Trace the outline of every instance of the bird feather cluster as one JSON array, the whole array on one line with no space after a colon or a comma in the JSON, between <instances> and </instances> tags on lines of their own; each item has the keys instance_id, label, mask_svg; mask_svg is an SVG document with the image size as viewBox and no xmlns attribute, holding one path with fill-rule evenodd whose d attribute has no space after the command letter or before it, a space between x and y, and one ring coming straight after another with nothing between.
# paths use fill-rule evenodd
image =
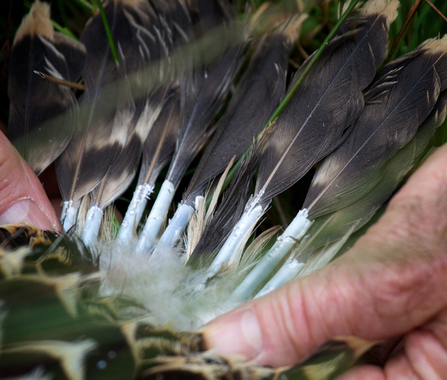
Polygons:
<instances>
[{"instance_id":1,"label":"bird feather cluster","mask_svg":"<svg viewBox=\"0 0 447 380\"><path fill-rule=\"evenodd\" d=\"M226 0L107 0L86 24L79 43L53 30L48 4L36 0L17 32L11 51L9 81L10 113L8 136L37 175L54 162L63 203L60 234L27 227L7 226L0 227L0 295L2 335L0 357L0 379L183 379L328 379L340 374L375 344L354 338L341 338L330 341L315 354L293 368L270 369L244 362L239 358L225 358L207 350L198 329L213 318L253 298L267 293L288 281L315 271L346 249L356 232L366 225L428 152L434 132L444 121L447 113L447 36L427 40L411 52L386 64L390 26L397 16L399 0L368 0L357 8L352 0L342 9L339 29L323 48L309 56L292 75L288 57L298 39L306 14L292 14L278 22L269 19L269 8L238 18L232 4ZM256 230L274 198L294 185L316 167L301 210L282 234L276 226L256 236ZM117 231L112 204L131 186L136 190ZM177 190L185 190L173 216L163 227ZM185 189L179 189L186 172L194 161L194 174ZM84 90L71 89L82 78Z\"/></svg>"}]
</instances>

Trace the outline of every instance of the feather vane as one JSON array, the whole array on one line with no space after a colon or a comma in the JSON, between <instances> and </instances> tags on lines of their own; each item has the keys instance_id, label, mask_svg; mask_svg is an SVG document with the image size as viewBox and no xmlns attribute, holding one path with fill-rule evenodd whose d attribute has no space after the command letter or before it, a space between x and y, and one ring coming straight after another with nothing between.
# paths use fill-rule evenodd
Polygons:
<instances>
[{"instance_id":1,"label":"feather vane","mask_svg":"<svg viewBox=\"0 0 447 380\"><path fill-rule=\"evenodd\" d=\"M255 197L217 256L213 266L217 271L222 264L229 260L242 232L249 224L246 220L252 219L252 214L262 214L273 197L286 190L304 176L313 165L331 152L345 140L351 127L363 109L364 101L362 91L373 79L378 66L386 56L388 26L395 19L398 2L393 0L388 4L381 0L377 0L377 4L383 5L379 12L371 13L369 8L359 16L362 22L355 32L349 31L333 39L316 61L315 65L278 118L276 127L261 158L255 192ZM307 65L309 61L305 61L301 70ZM358 41L352 40L355 33ZM377 45L371 41L378 41Z\"/></svg>"},{"instance_id":2,"label":"feather vane","mask_svg":"<svg viewBox=\"0 0 447 380\"><path fill-rule=\"evenodd\" d=\"M98 14L88 24L81 39L86 40L89 60L84 73L86 84L85 104L89 105L83 132L74 140L64 158L63 166L70 169L58 170L64 200L76 201L96 187L94 201L101 210L114 200L127 188L136 172L136 164L140 157L143 143L157 115L157 111L152 118L140 120L143 110L151 106L147 104L148 92L144 90L147 78L139 71L146 66L151 57L158 58L159 46L152 30L146 30L145 26L155 26L159 20L145 1L131 2L124 0L113 0L105 3L105 12L111 26L112 34L117 44L120 55L119 67L115 67L103 28L102 21ZM116 87L106 93L102 90L111 83ZM128 73L136 73L131 84L128 78ZM111 112L107 111L112 103L116 109ZM161 99L155 107L159 112ZM139 49L134 49L135 44Z\"/></svg>"},{"instance_id":3,"label":"feather vane","mask_svg":"<svg viewBox=\"0 0 447 380\"><path fill-rule=\"evenodd\" d=\"M160 239L161 244L173 246L181 236L192 214L197 197L203 196L210 182L221 172L226 168L232 157L239 158L257 136L268 121L270 116L277 107L284 95L287 66L287 59L293 43L297 38L303 17L296 17L289 21L267 39L262 40L250 62L249 66L240 81L226 111L215 127L216 131L203 154L198 166L180 205ZM259 104L264 105L259 110Z\"/></svg>"},{"instance_id":4,"label":"feather vane","mask_svg":"<svg viewBox=\"0 0 447 380\"><path fill-rule=\"evenodd\" d=\"M358 200L380 181L380 171L390 158L410 141L435 105L441 91L447 84L438 74L438 69L447 66L446 51L429 48L430 44L425 44L413 52L388 66L381 71L365 96L367 100L367 105L355 125L352 134L339 150L322 163L315 176L303 206L310 211L310 219L346 206ZM438 40L438 43L447 46L447 37L444 42Z\"/></svg>"},{"instance_id":5,"label":"feather vane","mask_svg":"<svg viewBox=\"0 0 447 380\"><path fill-rule=\"evenodd\" d=\"M36 0L33 5L28 16L24 19L16 35L11 52L8 92L10 101L9 137L33 170L38 175L61 154L69 142L73 133L76 117L77 102L73 92L70 88L41 79L34 71L39 71L57 78L72 81L78 80L85 58L85 48L80 44L63 37L60 33L54 31L51 23L49 5ZM39 126L46 121L52 124L50 136ZM62 117L53 120L57 115Z\"/></svg>"},{"instance_id":6,"label":"feather vane","mask_svg":"<svg viewBox=\"0 0 447 380\"><path fill-rule=\"evenodd\" d=\"M189 216L196 208L193 239L188 242L186 254L165 248L163 254L138 255L137 241L116 245L112 223L103 223L101 234L106 240L91 252L73 240L25 227L15 231L13 226L0 229L1 246L0 251L0 279L5 347L0 356L0 371L3 376L43 378L58 376L80 379L100 376L129 378L236 377L243 379L275 379L282 376L312 379L334 377L351 365L375 343L346 338L334 338L299 366L276 369L262 367L206 352L200 332L176 332L164 327L168 321L180 331L197 327L237 305L243 298L230 295L234 288L261 259L262 247L280 228L273 228L261 235L244 251L247 240L274 195L287 187L320 157L306 157L296 164L287 160L296 152L311 152L288 140L284 151L283 145L267 138L276 131L272 122L240 168L214 214L220 191L215 191L211 207L205 212L204 190L230 155L237 156L239 141L227 150L215 145L216 158L208 151L183 199ZM297 241L309 227L310 231L261 293L265 293L290 279L307 274L327 263L356 238L350 235L365 223L426 154L433 132L445 119L447 112L447 88L446 41L429 41L412 53L390 64L369 84L383 52L388 24L394 16L397 0L370 0L363 5L361 16L332 41L326 56L319 49L315 56L326 61L320 67L330 66L332 57L363 47L364 59L347 59L348 75L335 75L332 83L323 72L322 79L328 87L338 80L342 92L351 85L356 86L354 105L345 111L335 100L336 110L328 110L341 130L322 130L324 97L336 93L321 88L314 99L308 82L299 90L309 98L294 102L315 110L302 109L297 142L314 144L317 156L330 153L318 170L303 210L277 241L295 248ZM218 141L229 148L236 133L226 139L229 120L246 118L244 111L237 117L236 103L245 104L242 89L252 88L244 81L217 126L209 127L215 102L221 102L205 84L217 84L218 75L211 77L223 56L209 65L208 52L224 50L204 48L198 61L189 53L196 48L174 51L180 45L208 33L209 29L228 17L222 4L227 0L105 0L106 9L120 56L119 67L100 57L94 65L98 72L90 72L82 107L86 123L81 122L80 130L98 125L107 129L103 132L105 151L98 144L96 156L107 161L102 178L93 189L73 202L80 205L76 234L80 232L87 213L86 230L99 230L103 208L126 187L133 176L145 142L143 163L138 194L140 206L129 208L136 215L129 223L133 232L143 212L145 202L161 169L170 159L175 147L185 158L196 154L212 132L216 133L209 147ZM205 124L190 151L181 153L184 134L192 119ZM48 40L66 62L82 55L59 36ZM278 161L261 169L255 194L244 210L259 162L274 154L281 157ZM159 197L169 205L177 186L167 180ZM231 240L229 255L216 259L208 253L219 250ZM81 66L76 62L66 70L68 80L74 80ZM9 247L28 239L29 247L10 252ZM177 71L189 73L181 79L182 88L190 91L180 95ZM162 63L141 71L148 63L161 58ZM178 56L187 59L183 71L176 62ZM87 245L93 245L96 235L82 238ZM277 122L284 123L283 117L297 114L287 109ZM311 140L310 125L322 141ZM221 188L233 161L216 187ZM264 104L276 102L276 98L263 97ZM190 163L182 162L175 166L183 171ZM45 318L50 310L56 310L55 318ZM161 224L165 215L161 211L156 222ZM276 91L284 82L271 83ZM244 119L249 125L258 114ZM133 42L127 45L124 35L130 36ZM301 70L311 69L307 61ZM269 88L257 80L261 89ZM274 115L284 110L283 103ZM266 142L270 149L263 154ZM23 313L24 306L32 312ZM340 142L339 148L329 153Z\"/></svg>"},{"instance_id":7,"label":"feather vane","mask_svg":"<svg viewBox=\"0 0 447 380\"><path fill-rule=\"evenodd\" d=\"M397 1L392 1L379 12L370 14L368 8L360 14L361 21L356 30L357 43L352 40L352 32L348 32L334 39L329 45L277 121L277 125L260 163L257 185L257 193L263 190L261 202L266 202L295 183L317 162L326 156L346 139L348 130L357 118L363 108L363 97L362 92L374 78L376 70L385 57L388 44L387 40L389 25L397 15L396 10L399 5Z\"/></svg>"},{"instance_id":8,"label":"feather vane","mask_svg":"<svg viewBox=\"0 0 447 380\"><path fill-rule=\"evenodd\" d=\"M87 48L87 58L83 73L83 77L86 83L86 90L80 100L87 110L80 121L80 131L75 135L67 149L61 157L56 167L59 185L63 199L67 201L72 200L77 201L84 195L91 191L103 178L120 145L120 141L110 141L113 131L113 120L116 112L108 110L112 108L116 110L118 102L118 95L114 92L103 93L103 89L107 84L114 83L120 79L121 73L115 65L99 13L88 22L81 38ZM115 38L117 5L116 1L106 3L105 11Z\"/></svg>"},{"instance_id":9,"label":"feather vane","mask_svg":"<svg viewBox=\"0 0 447 380\"><path fill-rule=\"evenodd\" d=\"M440 89L445 87L437 72L442 71L447 61L444 50L438 48L446 43L439 41L433 44L427 43L406 56L390 64L380 71L365 96L367 101L364 110L357 121L350 136L340 147L324 160L315 175L304 204L304 208L291 224L308 222L307 228L302 229L300 236L290 233L290 225L266 257L284 257L296 244L296 239L285 245L288 235L300 240L306 232L306 236L284 267L290 266L294 257L299 255L298 262L304 264L317 248L339 239L346 238L369 221L415 164L428 142L436 127L442 123L445 117L445 99L438 100ZM235 297L246 297L249 282L252 291L256 291L248 275L244 282L235 292ZM261 270L261 264L250 276L256 277ZM295 276L306 268L302 266ZM257 287L262 283L259 276ZM278 274L271 281L277 281ZM316 218L314 225L309 222ZM275 269L272 265L269 274Z\"/></svg>"},{"instance_id":10,"label":"feather vane","mask_svg":"<svg viewBox=\"0 0 447 380\"><path fill-rule=\"evenodd\" d=\"M241 56L243 51L244 43L239 43L229 48L222 56L212 63L205 65L201 65L183 76L180 80L181 106L181 118L176 151L169 168L165 182L162 187L163 191L159 195L156 200L140 237L138 248L141 252L148 252L154 245L154 241L158 234L175 192L187 168L209 138L209 134L206 130L220 108L229 91L232 82L242 62ZM218 17L224 34L229 27L228 19ZM219 3L217 9L228 6ZM226 12L222 9L223 16L227 17ZM211 14L210 18L217 17ZM205 14L201 17L207 18Z\"/></svg>"}]
</instances>

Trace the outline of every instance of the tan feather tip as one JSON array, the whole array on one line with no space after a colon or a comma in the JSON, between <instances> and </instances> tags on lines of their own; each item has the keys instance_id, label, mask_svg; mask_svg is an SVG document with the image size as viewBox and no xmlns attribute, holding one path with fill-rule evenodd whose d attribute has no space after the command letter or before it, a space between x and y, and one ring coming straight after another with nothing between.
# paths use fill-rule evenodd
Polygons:
<instances>
[{"instance_id":1,"label":"tan feather tip","mask_svg":"<svg viewBox=\"0 0 447 380\"><path fill-rule=\"evenodd\" d=\"M47 38L53 40L54 31L53 26L50 19L50 4L36 0L32 6L29 13L25 16L20 25L14 39L13 45L15 44L27 35L32 35L37 34Z\"/></svg>"},{"instance_id":2,"label":"tan feather tip","mask_svg":"<svg viewBox=\"0 0 447 380\"><path fill-rule=\"evenodd\" d=\"M123 5L130 6L139 6L144 3L148 1L146 0L119 0Z\"/></svg>"},{"instance_id":3,"label":"tan feather tip","mask_svg":"<svg viewBox=\"0 0 447 380\"><path fill-rule=\"evenodd\" d=\"M400 5L399 0L370 0L364 4L359 15L364 17L376 14L385 15L389 24L393 22L396 18L398 14L398 9Z\"/></svg>"},{"instance_id":4,"label":"tan feather tip","mask_svg":"<svg viewBox=\"0 0 447 380\"><path fill-rule=\"evenodd\" d=\"M426 50L431 53L435 53L445 51L447 51L447 34L441 38L437 38L429 39L424 42L420 45L420 48Z\"/></svg>"},{"instance_id":5,"label":"tan feather tip","mask_svg":"<svg viewBox=\"0 0 447 380\"><path fill-rule=\"evenodd\" d=\"M301 32L302 23L307 19L308 15L306 14L297 14L279 26L276 32L283 34L287 39L289 43L293 44L298 38Z\"/></svg>"},{"instance_id":6,"label":"tan feather tip","mask_svg":"<svg viewBox=\"0 0 447 380\"><path fill-rule=\"evenodd\" d=\"M249 24L249 29L252 34L261 34L273 32L285 34L289 38L290 42L294 42L298 38L301 28L302 22L309 16L306 14L298 14L292 17L290 12L280 11L269 3L263 3L253 15Z\"/></svg>"}]
</instances>

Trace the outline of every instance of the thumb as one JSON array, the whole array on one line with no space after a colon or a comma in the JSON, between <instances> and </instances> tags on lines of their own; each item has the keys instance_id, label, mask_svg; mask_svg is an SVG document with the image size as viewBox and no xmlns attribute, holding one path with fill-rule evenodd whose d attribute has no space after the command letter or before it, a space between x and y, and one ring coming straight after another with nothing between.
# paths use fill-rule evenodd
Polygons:
<instances>
[{"instance_id":1,"label":"thumb","mask_svg":"<svg viewBox=\"0 0 447 380\"><path fill-rule=\"evenodd\" d=\"M427 322L447 307L447 256L444 251L447 244L447 164L447 146L443 146L428 160L401 191L402 196L396 196L379 222L362 237L349 252L323 269L308 276L291 282L274 292L250 302L212 322L203 328L205 343L225 355L240 355L259 364L277 366L294 364L308 356L327 341L337 336L354 336L369 340L381 340L406 333Z\"/></svg>"},{"instance_id":2,"label":"thumb","mask_svg":"<svg viewBox=\"0 0 447 380\"><path fill-rule=\"evenodd\" d=\"M60 230L60 225L53 209L38 178L29 167L3 133L0 132L0 225L7 224L30 224L36 227L47 230Z\"/></svg>"}]
</instances>

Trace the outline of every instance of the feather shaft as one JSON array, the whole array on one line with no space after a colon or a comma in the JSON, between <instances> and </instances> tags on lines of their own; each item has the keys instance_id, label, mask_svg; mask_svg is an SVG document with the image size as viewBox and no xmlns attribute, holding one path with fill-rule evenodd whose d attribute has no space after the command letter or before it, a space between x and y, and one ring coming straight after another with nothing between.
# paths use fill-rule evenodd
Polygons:
<instances>
[{"instance_id":1,"label":"feather shaft","mask_svg":"<svg viewBox=\"0 0 447 380\"><path fill-rule=\"evenodd\" d=\"M84 227L82 233L81 238L85 245L91 248L96 243L101 223L103 215L103 211L99 206L94 206L88 210L88 211Z\"/></svg>"},{"instance_id":2,"label":"feather shaft","mask_svg":"<svg viewBox=\"0 0 447 380\"><path fill-rule=\"evenodd\" d=\"M222 201L216 211L206 216L207 223L203 232L190 257L188 264L194 266L199 265L200 267L209 266L209 262L221 248L232 231L233 228L241 218L244 212L250 212L250 205L246 206L249 200L252 184L252 179L259 163L260 152L262 151L271 132L271 128L262 132L258 139L257 143L253 145L247 157L245 157L229 187L224 194ZM240 236L241 242L250 237L247 234L253 230L249 228L246 232ZM241 245L236 244L236 248Z\"/></svg>"},{"instance_id":3,"label":"feather shaft","mask_svg":"<svg viewBox=\"0 0 447 380\"><path fill-rule=\"evenodd\" d=\"M163 246L171 246L180 239L186 225L187 225L195 211L194 207L193 207L186 203L182 203L177 209L173 217L169 222L169 224L165 231L162 235L160 239L160 244ZM201 200L196 198L196 202ZM155 249L154 253L158 251Z\"/></svg>"},{"instance_id":4,"label":"feather shaft","mask_svg":"<svg viewBox=\"0 0 447 380\"><path fill-rule=\"evenodd\" d=\"M364 101L362 91L373 80L377 67L385 57L389 24L397 15L396 9L399 4L393 0L388 7L383 7L383 2L379 2L382 6L381 12L370 14L367 10L362 13L363 24L354 31L349 31L333 39L315 62L314 66L278 118L275 128L263 154L260 163L254 198L265 210L273 197L286 190L304 176L313 165L339 146L346 138L350 129L363 109ZM306 70L311 58L302 65L301 71ZM353 33L357 38L356 42L352 41Z\"/></svg>"},{"instance_id":5,"label":"feather shaft","mask_svg":"<svg viewBox=\"0 0 447 380\"><path fill-rule=\"evenodd\" d=\"M297 241L301 239L310 227L312 223L308 218L308 210L301 210L284 232L277 240L274 245L269 251L245 278L240 285L236 288L231 297L235 300L240 301L245 301L251 298L272 272L284 259L290 251L295 245ZM288 268L278 276L288 276ZM275 283L279 283L280 279L274 279Z\"/></svg>"},{"instance_id":6,"label":"feather shaft","mask_svg":"<svg viewBox=\"0 0 447 380\"><path fill-rule=\"evenodd\" d=\"M242 155L258 136L271 114L277 107L284 94L287 69L288 63L287 59L293 43L298 37L303 17L294 17L283 25L268 38L264 37L250 61L249 66L238 84L234 95L231 99L226 111L215 127L216 131L206 149L184 196L184 200L192 204L196 195L203 195L210 181L224 171L233 156L237 159ZM259 110L259 104L264 106Z\"/></svg>"},{"instance_id":7,"label":"feather shaft","mask_svg":"<svg viewBox=\"0 0 447 380\"><path fill-rule=\"evenodd\" d=\"M292 254L302 262L306 262L309 258L320 255L316 250L340 238L355 224L354 232L365 225L375 214L378 209L387 201L408 173L416 167L428 145L435 130L444 122L447 111L447 95L444 91L440 96L434 109L429 116L419 128L413 139L388 160L379 175L380 180L376 182L376 178L368 178L367 182L375 181L376 185L355 202L331 213L319 216L310 230L308 235Z\"/></svg>"},{"instance_id":8,"label":"feather shaft","mask_svg":"<svg viewBox=\"0 0 447 380\"><path fill-rule=\"evenodd\" d=\"M72 137L76 120L78 103L74 94L69 87L43 79L34 72L39 72L61 81L77 80L85 60L85 50L82 44L60 38L60 33L54 31L50 19L50 5L36 0L31 8L30 12L23 20L14 39L9 66L9 74L8 93L10 100L10 111L8 131L8 136L22 156L28 163L33 171L38 175L55 160L64 150ZM71 62L68 57L74 58Z\"/></svg>"},{"instance_id":9,"label":"feather shaft","mask_svg":"<svg viewBox=\"0 0 447 380\"><path fill-rule=\"evenodd\" d=\"M151 134L152 129L159 116L171 87L170 83L160 87L156 85L157 80L145 74L145 66L152 65L159 68L160 72L158 76L164 78L166 69L159 64L158 59L166 57L171 49L172 41L168 31L159 31L159 19L150 5L145 0L139 0L136 5L131 2L129 7L123 9L124 18L128 25L131 32L131 39L119 42L118 47L121 52L121 46L128 52L121 60L131 68L125 71L123 76L126 77L127 72L135 72L134 83L130 86L123 86L128 94L125 98L130 100L124 105L120 117L115 116L119 129L128 128L127 139L121 150L110 166L106 178L106 182L103 195L97 198L100 207L104 208L120 195L130 184L136 172L137 165L146 142ZM133 47L138 44L139 55L133 55ZM136 100L134 105L131 100L132 96ZM141 91L144 96L137 96Z\"/></svg>"},{"instance_id":10,"label":"feather shaft","mask_svg":"<svg viewBox=\"0 0 447 380\"><path fill-rule=\"evenodd\" d=\"M150 164L144 177L144 181L138 186L133 195L132 199L118 233L117 241L122 244L128 243L131 239L136 228L141 219L147 204L147 202L154 189L153 183L158 176L159 172L174 151L174 141L173 136L167 137L169 133L173 135L177 129L178 119L173 121L173 116L177 108L177 103L175 98L171 105L171 101L165 104L165 112L170 106L170 113L166 122L165 115L167 113L162 111L147 138L147 140L144 145L143 163L141 178L145 171L144 169L150 160ZM153 141L158 137L161 127L162 131L155 152L152 153Z\"/></svg>"},{"instance_id":11,"label":"feather shaft","mask_svg":"<svg viewBox=\"0 0 447 380\"><path fill-rule=\"evenodd\" d=\"M269 281L256 295L254 298L259 298L282 286L296 277L301 270L305 264L299 262L295 259L291 258L293 259L288 260ZM240 300L245 299L249 299L245 295L242 297L237 294L233 293L232 297L235 297Z\"/></svg>"},{"instance_id":12,"label":"feather shaft","mask_svg":"<svg viewBox=\"0 0 447 380\"><path fill-rule=\"evenodd\" d=\"M424 78L440 60L434 61L432 68L426 61L428 53L417 55L417 51L398 60L398 64L392 62L390 67L385 67L384 72L379 73L379 78L374 85L383 90L383 84L380 78L388 78L385 74L400 66L399 73L388 90L371 99L365 108L365 114L358 119L361 130L365 135L363 139L355 134L330 156L326 159L315 176L312 184L321 188L320 183L329 183L343 193L344 189L341 183L350 179L345 178L335 181L324 180L319 176L327 174L325 167L339 168L334 171L335 178L347 167L340 164L339 157L344 156L349 163L351 157L356 157L361 172L369 174L361 182L360 195L349 194L351 202L347 203L343 197L332 194L332 197L338 198L340 203L334 203L324 214L320 214L308 235L288 260L299 257L299 261L306 264L299 276L305 275L327 263L338 252L336 248L354 232L367 223L384 202L388 199L405 176L416 164L423 151L425 150L434 131L445 119L447 110L445 93L441 93L438 99L436 88L440 85L429 86ZM356 146L361 146L369 152L373 151L374 144L364 145L376 137L368 133L376 134L380 127L387 128L381 120L378 128L375 123L369 132L364 120L371 120L371 114L376 114L386 121L393 112L403 114L401 109L411 109L414 100L405 92L399 96L393 93L393 87L397 87L400 82L410 86L408 93L421 91L423 100L418 102L418 109L414 111L417 115L402 117L401 121L404 127L392 128L388 134L397 142L404 136L403 146L386 141L387 150L374 160L368 154L360 160ZM405 72L417 73L416 86L405 76ZM436 105L421 126L417 126L425 117L434 101ZM391 108L390 115L379 108L385 106ZM325 245L337 240L341 243L333 243L331 249L324 248ZM418 71L413 61L422 60ZM412 122L416 123L416 131L410 132ZM356 152L345 155L344 149ZM439 87L445 89L447 82ZM404 142L414 136L409 143ZM374 93L374 86L369 90ZM321 251L315 250L323 246ZM429 84L433 80L428 78ZM379 140L383 141L383 134ZM443 71L440 66L438 71ZM370 174L372 169L374 174Z\"/></svg>"},{"instance_id":13,"label":"feather shaft","mask_svg":"<svg viewBox=\"0 0 447 380\"><path fill-rule=\"evenodd\" d=\"M61 157L56 168L59 184L64 201L76 201L96 187L103 179L112 163L116 158L123 146L123 135L118 128L118 120L124 117L122 105L127 103L126 80L126 69L125 64L128 42L132 34L131 28L127 24L123 10L126 6L125 0L115 0L105 3L105 9L113 35L118 43L122 61L119 68L115 66L104 30L104 25L98 13L88 23L81 37L81 41L85 43L88 54L86 64L83 71L83 75L86 85L86 90L80 99L84 109L79 124L79 130ZM106 91L107 86L114 86ZM121 30L120 26L126 25Z\"/></svg>"},{"instance_id":14,"label":"feather shaft","mask_svg":"<svg viewBox=\"0 0 447 380\"><path fill-rule=\"evenodd\" d=\"M73 82L66 80L57 78L50 75L44 74L44 73L40 71L34 70L33 72L43 79L44 79L52 83L61 84L61 85L76 89L81 91L85 90L85 85L78 83Z\"/></svg>"},{"instance_id":15,"label":"feather shaft","mask_svg":"<svg viewBox=\"0 0 447 380\"><path fill-rule=\"evenodd\" d=\"M160 230L165 217L165 212L169 207L175 194L175 186L167 180L165 180L155 201L152 210L140 235L138 244L136 249L140 253L147 253L154 247L157 236Z\"/></svg>"},{"instance_id":16,"label":"feather shaft","mask_svg":"<svg viewBox=\"0 0 447 380\"><path fill-rule=\"evenodd\" d=\"M443 66L447 66L447 37L436 44L443 45L445 50L432 49L425 44L382 70L369 92L369 103L361 117L357 120L354 132L341 148L323 163L316 174L304 204L310 212L311 217L316 217L356 201L380 180L380 170L394 154L412 139L437 102L440 93L447 85L447 78L442 78L437 74L443 72ZM432 39L431 44L437 43ZM416 78L415 72L420 73Z\"/></svg>"},{"instance_id":17,"label":"feather shaft","mask_svg":"<svg viewBox=\"0 0 447 380\"><path fill-rule=\"evenodd\" d=\"M296 243L304 234L288 236L288 229L296 223L307 222L309 229L314 216L321 216L321 211L311 214L312 207L330 189L330 196L325 198L332 207L324 209L327 216L362 197L383 178L380 170L394 154L412 138L438 99L440 85L434 69L435 65L441 66L442 53L435 53L434 59L429 48L423 53L417 50L382 70L369 91L369 102L357 121L352 134L336 151L325 160L316 174L305 203L311 205L300 211L284 234L279 238L273 247L261 260L236 290L235 294L242 299L248 299L275 269L278 264L287 256ZM338 230L337 236L345 233L344 228L350 228L355 221L354 216L359 213L351 211L352 220L341 224L342 228L337 230L336 218L326 227L325 231ZM361 227L385 200L379 195L369 211L363 211L363 223L357 222L357 228ZM397 184L393 182L386 194L390 194ZM273 265L269 265L272 256L277 258ZM354 185L357 192L351 192ZM405 111L411 114L403 116ZM355 166L347 167L355 162ZM320 228L320 223L314 229ZM395 178L400 178L394 173ZM412 106L418 104L417 108ZM384 192L377 190L380 194Z\"/></svg>"},{"instance_id":18,"label":"feather shaft","mask_svg":"<svg viewBox=\"0 0 447 380\"><path fill-rule=\"evenodd\" d=\"M294 95L297 90L301 85L312 68L325 49L329 42L333 39L348 16L353 11L359 0L354 0L349 3L349 5L346 10L341 16L335 25L331 30L315 53L310 57L308 64L302 71L299 76L290 89L286 94L283 100L275 111L270 118L268 122L265 126L266 129L274 120L280 116L283 111Z\"/></svg>"},{"instance_id":19,"label":"feather shaft","mask_svg":"<svg viewBox=\"0 0 447 380\"><path fill-rule=\"evenodd\" d=\"M181 179L190 164L208 140L211 134L207 130L212 120L218 112L227 96L232 82L242 62L242 54L246 42L238 42L225 51L216 61L209 64L200 63L199 65L180 79L181 105L182 112L176 151L170 165L166 179L170 183L177 189ZM231 28L230 21L233 17L227 8L228 4L214 0L210 2L200 3L191 13L196 16L200 16L196 31L202 34L216 24L220 24L223 35ZM169 209L169 204L165 203L159 203L156 210L152 209L147 222L153 224L152 220L164 219ZM189 55L186 60L196 61L197 57ZM162 227L157 222L149 228ZM158 235L159 230L153 231L152 235ZM152 246L152 244L146 243L140 246Z\"/></svg>"},{"instance_id":20,"label":"feather shaft","mask_svg":"<svg viewBox=\"0 0 447 380\"><path fill-rule=\"evenodd\" d=\"M73 207L73 201L64 201L61 216L61 220L63 221L63 225L62 226L64 231L70 231L72 228L76 223L77 216L78 212L78 208L77 207Z\"/></svg>"},{"instance_id":21,"label":"feather shaft","mask_svg":"<svg viewBox=\"0 0 447 380\"><path fill-rule=\"evenodd\" d=\"M126 244L132 239L133 233L142 217L147 204L149 198L153 191L153 187L147 184L143 184L138 186L135 191L132 198L120 227L117 237L117 242L121 244Z\"/></svg>"},{"instance_id":22,"label":"feather shaft","mask_svg":"<svg viewBox=\"0 0 447 380\"><path fill-rule=\"evenodd\" d=\"M120 60L118 67L113 62L111 48L106 41L108 37L99 13L91 19L82 36L82 40L87 44L89 55L89 63L84 73L87 89L83 97L85 102L90 106L86 116L84 133L74 140L72 146L63 163L66 172L58 171L64 184L70 184L69 196L65 185L61 187L64 200L76 200L91 191L94 206L103 209L117 198L128 186L136 173L136 167L141 155L142 145L160 111L164 96L164 91L159 92L146 71L149 61L162 55L158 50L158 40L154 36L158 19L147 1L113 0L106 2L104 9ZM147 105L149 100L155 104ZM88 223L89 232L93 230ZM91 213L98 217L99 213ZM98 225L96 220L93 225Z\"/></svg>"},{"instance_id":23,"label":"feather shaft","mask_svg":"<svg viewBox=\"0 0 447 380\"><path fill-rule=\"evenodd\" d=\"M233 66L237 61L235 54L240 51L241 47L239 47L226 54L217 65L209 74L205 72L203 81L201 85L196 104L194 106L189 119L185 128L178 147L170 166L166 181L173 185L176 190L181 179L188 166L203 146L206 141L208 136L203 134L203 130L207 128L213 117L220 107L229 89L232 78L237 68ZM152 234L158 235L161 224L152 224L151 219L152 220L164 219L171 204L165 203L166 197L163 202L156 204L156 200L147 223L151 223L147 228L159 228ZM226 86L225 89L215 88L217 84L224 82ZM213 100L213 94L208 93L212 90L216 92ZM227 74L221 77L222 73Z\"/></svg>"},{"instance_id":24,"label":"feather shaft","mask_svg":"<svg viewBox=\"0 0 447 380\"><path fill-rule=\"evenodd\" d=\"M285 23L267 39L267 34L258 46L247 69L238 85L225 113L215 126L216 130L201 159L181 203L188 203L190 211L197 197L203 197L207 188L212 180L227 167L229 161L234 157L238 159L253 142L264 127L271 114L278 105L285 92L286 75L288 63L287 59L293 42L297 39L304 17L296 16ZM174 246L180 237L190 219L183 218L177 218L175 214L161 238L164 244ZM175 227L170 225L175 220ZM191 218L193 212L189 212ZM261 110L258 105L262 104Z\"/></svg>"},{"instance_id":25,"label":"feather shaft","mask_svg":"<svg viewBox=\"0 0 447 380\"><path fill-rule=\"evenodd\" d=\"M234 251L242 240L258 221L265 211L262 206L253 201L252 205L246 210L217 255L214 260L209 269L209 276L215 275L222 268L224 264L229 262Z\"/></svg>"}]
</instances>

